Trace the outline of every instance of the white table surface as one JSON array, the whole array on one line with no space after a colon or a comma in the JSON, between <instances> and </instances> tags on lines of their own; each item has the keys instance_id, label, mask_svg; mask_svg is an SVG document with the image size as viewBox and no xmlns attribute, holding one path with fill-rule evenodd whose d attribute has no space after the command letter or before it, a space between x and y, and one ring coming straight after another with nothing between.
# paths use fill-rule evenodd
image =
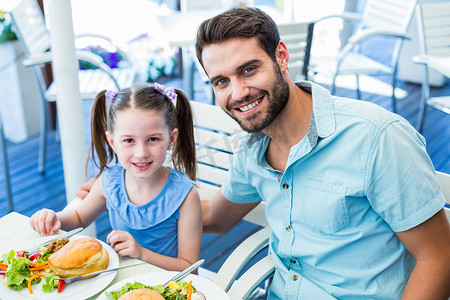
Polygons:
<instances>
[{"instance_id":1,"label":"white table surface","mask_svg":"<svg viewBox=\"0 0 450 300\"><path fill-rule=\"evenodd\" d=\"M39 234L29 227L29 217L20 214L16 212L12 212L0 218L0 235L2 238L2 243L0 243L0 254L8 253L12 249L17 250L16 247L19 246L25 242L35 239L42 239ZM136 275L151 272L164 271L160 268L149 264L145 264L137 266L118 270L118 271L113 281L103 290L96 295L88 299L95 299L105 290L109 287L122 280ZM119 265L123 266L136 263L141 261L136 259L132 259L125 257L120 257Z\"/></svg>"}]
</instances>

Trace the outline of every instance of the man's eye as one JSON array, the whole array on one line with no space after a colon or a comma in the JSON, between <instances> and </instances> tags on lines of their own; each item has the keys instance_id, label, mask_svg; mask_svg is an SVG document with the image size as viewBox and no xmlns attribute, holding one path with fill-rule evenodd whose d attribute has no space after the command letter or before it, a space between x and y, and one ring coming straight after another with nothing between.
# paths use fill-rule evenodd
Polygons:
<instances>
[{"instance_id":1,"label":"man's eye","mask_svg":"<svg viewBox=\"0 0 450 300\"><path fill-rule=\"evenodd\" d=\"M243 70L244 73L248 73L254 70L254 68L252 67L248 67Z\"/></svg>"},{"instance_id":2,"label":"man's eye","mask_svg":"<svg viewBox=\"0 0 450 300\"><path fill-rule=\"evenodd\" d=\"M228 81L225 79L221 79L216 81L216 85L222 85L226 83Z\"/></svg>"}]
</instances>

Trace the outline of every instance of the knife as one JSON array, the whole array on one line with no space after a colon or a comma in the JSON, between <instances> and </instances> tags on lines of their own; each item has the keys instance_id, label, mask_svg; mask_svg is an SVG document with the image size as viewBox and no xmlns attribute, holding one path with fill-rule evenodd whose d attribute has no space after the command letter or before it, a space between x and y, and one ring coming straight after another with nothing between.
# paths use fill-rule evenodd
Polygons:
<instances>
[{"instance_id":1,"label":"knife","mask_svg":"<svg viewBox=\"0 0 450 300\"><path fill-rule=\"evenodd\" d=\"M70 231L57 235L52 236L48 239L41 243L26 250L29 254L32 254L38 251L43 246L50 244L51 242L52 241L56 239L68 238L78 233L84 229L85 228L79 227Z\"/></svg>"},{"instance_id":2,"label":"knife","mask_svg":"<svg viewBox=\"0 0 450 300\"><path fill-rule=\"evenodd\" d=\"M192 272L201 266L205 261L206 260L202 259L198 261L185 269L177 274L169 280L162 285L166 288L171 281L178 281L184 278L190 274Z\"/></svg>"}]
</instances>

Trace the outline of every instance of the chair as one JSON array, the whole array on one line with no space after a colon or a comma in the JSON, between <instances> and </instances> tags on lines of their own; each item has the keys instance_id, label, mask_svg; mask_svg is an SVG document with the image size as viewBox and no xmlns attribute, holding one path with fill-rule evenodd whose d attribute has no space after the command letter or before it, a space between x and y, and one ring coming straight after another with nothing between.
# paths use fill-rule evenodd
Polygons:
<instances>
[{"instance_id":1,"label":"chair","mask_svg":"<svg viewBox=\"0 0 450 300\"><path fill-rule=\"evenodd\" d=\"M315 73L324 75L332 78L331 89L332 94L335 94L336 84L336 78L341 75L356 75L356 86L357 98L361 99L359 80L359 75L390 75L392 78L392 107L394 112L397 112L395 92L398 57L403 42L407 37L407 30L414 11L416 0L399 0L395 1L385 0L367 0L364 10L359 19L359 23L354 34L350 36L347 43L342 47L337 55L333 57L319 56L312 56L311 61L312 68ZM360 51L363 43L374 37L388 37L396 39L391 56L391 60L389 64L383 64L365 55ZM328 16L316 21L317 23L330 18L339 17L346 21L356 21L355 14L345 14Z\"/></svg>"},{"instance_id":2,"label":"chair","mask_svg":"<svg viewBox=\"0 0 450 300\"><path fill-rule=\"evenodd\" d=\"M225 8L227 4L228 0L181 0L180 3L180 9L182 12L186 12L194 10L215 10L219 8Z\"/></svg>"},{"instance_id":3,"label":"chair","mask_svg":"<svg viewBox=\"0 0 450 300\"><path fill-rule=\"evenodd\" d=\"M446 204L445 211L448 221L450 222L450 174L448 174L440 172L436 172L438 179L440 183L441 189L443 193L446 200Z\"/></svg>"},{"instance_id":4,"label":"chair","mask_svg":"<svg viewBox=\"0 0 450 300\"><path fill-rule=\"evenodd\" d=\"M50 34L45 25L43 14L40 9L35 0L22 0L14 7L10 13L14 30L18 37L21 43L27 58L24 62L24 66L32 67L41 92L41 125L39 157L39 161L38 168L41 173L45 173L46 146L47 134L47 102L55 102L57 98L55 81L47 88L41 69L44 64L51 63L52 59ZM104 89L118 89L132 85L136 78L136 74L128 60L125 60L126 67L122 68L112 69L104 63L102 57L88 51L78 50L77 55L80 60L88 63L98 68L94 70L79 70L80 93L82 99L92 99L100 91ZM91 35L96 39L102 39L104 43L108 43L118 49L110 40L99 35ZM121 52L125 59L127 55ZM85 38L86 34L81 37Z\"/></svg>"},{"instance_id":5,"label":"chair","mask_svg":"<svg viewBox=\"0 0 450 300\"><path fill-rule=\"evenodd\" d=\"M417 14L418 28L420 39L421 54L412 58L415 63L423 64L424 68L422 83L422 95L416 128L420 132L422 131L426 112L427 106L431 106L450 114L450 96L430 97L429 69L432 69L447 77L450 77L450 2L437 2L435 3L424 3L417 6Z\"/></svg>"},{"instance_id":6,"label":"chair","mask_svg":"<svg viewBox=\"0 0 450 300\"><path fill-rule=\"evenodd\" d=\"M7 155L6 141L4 135L1 116L0 114L0 150L2 154L2 166L5 183L6 200L8 201L8 207L10 212L14 211L13 210L13 205L11 191L11 184L9 174L8 159Z\"/></svg>"},{"instance_id":7,"label":"chair","mask_svg":"<svg viewBox=\"0 0 450 300\"><path fill-rule=\"evenodd\" d=\"M224 181L232 160L233 152L237 150L244 133L237 123L233 120L218 106L191 101L191 105L194 115L194 128L198 166L197 184L201 200L211 199ZM273 274L274 267L270 257L266 255L254 265L242 276L236 281L237 277L255 255L267 248L269 237L271 231L265 217L265 204L261 203L243 218L247 221L260 225L262 229L248 237L244 242L239 245L227 259L214 278L214 282L234 297L245 298L252 293L259 284L263 282Z\"/></svg>"},{"instance_id":8,"label":"chair","mask_svg":"<svg viewBox=\"0 0 450 300\"><path fill-rule=\"evenodd\" d=\"M288 23L281 23L277 24L281 39L287 46L289 53L289 58L288 69L290 74L294 80L307 80L308 78L309 67L311 48L313 36L314 23L306 22L290 22Z\"/></svg>"}]
</instances>

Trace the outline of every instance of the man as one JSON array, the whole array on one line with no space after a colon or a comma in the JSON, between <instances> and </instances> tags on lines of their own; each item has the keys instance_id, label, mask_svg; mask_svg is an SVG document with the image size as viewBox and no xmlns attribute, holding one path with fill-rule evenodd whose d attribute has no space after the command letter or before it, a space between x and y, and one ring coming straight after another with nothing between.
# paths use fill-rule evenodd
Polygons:
<instances>
[{"instance_id":1,"label":"man","mask_svg":"<svg viewBox=\"0 0 450 300\"><path fill-rule=\"evenodd\" d=\"M212 200L203 204L204 230L211 232L223 232L235 224L261 200L267 203L266 216L272 230L269 247L276 269L268 299L406 299L447 299L450 293L450 228L443 209L444 201L433 167L425 149L425 141L404 119L370 103L330 96L328 90L309 82L293 83L287 69L289 54L285 44L280 40L277 28L272 19L258 9L242 8L228 11L203 22L198 31L196 45L197 56L209 77L219 105L247 131L251 133L235 156L226 181Z\"/></svg>"},{"instance_id":2,"label":"man","mask_svg":"<svg viewBox=\"0 0 450 300\"><path fill-rule=\"evenodd\" d=\"M234 225L262 200L267 204L266 216L272 230L269 246L276 269L268 299L447 299L450 294L450 227L443 210L444 200L430 160L426 152L424 139L402 118L370 103L331 96L327 90L311 82L293 83L287 69L289 54L272 19L258 9L241 8L231 10L203 22L198 31L196 46L197 56L211 80L218 104L250 134L236 153L226 181L211 201L203 201L203 219L205 232L224 232Z\"/></svg>"}]
</instances>

